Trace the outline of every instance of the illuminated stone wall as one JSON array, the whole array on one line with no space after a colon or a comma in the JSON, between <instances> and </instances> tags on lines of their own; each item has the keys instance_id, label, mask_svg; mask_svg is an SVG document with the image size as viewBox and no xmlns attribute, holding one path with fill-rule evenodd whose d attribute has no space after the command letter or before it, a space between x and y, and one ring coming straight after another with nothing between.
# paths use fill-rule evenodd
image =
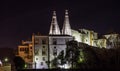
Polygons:
<instances>
[{"instance_id":1,"label":"illuminated stone wall","mask_svg":"<svg viewBox=\"0 0 120 71\"><path fill-rule=\"evenodd\" d=\"M97 39L92 41L94 42L93 45L93 46L102 48L106 48L106 39Z\"/></svg>"},{"instance_id":2,"label":"illuminated stone wall","mask_svg":"<svg viewBox=\"0 0 120 71\"><path fill-rule=\"evenodd\" d=\"M25 61L28 67L26 68L32 68L33 56L33 49L32 42L30 41L22 41L22 44L18 46L18 56L22 57Z\"/></svg>"},{"instance_id":3,"label":"illuminated stone wall","mask_svg":"<svg viewBox=\"0 0 120 71\"><path fill-rule=\"evenodd\" d=\"M34 59L33 57L34 61L33 61L35 65L34 64L34 68L39 69L41 69L46 68L44 69L48 68L47 63L46 63L48 60L48 36L43 36L35 35L34 38L35 38L34 41Z\"/></svg>"},{"instance_id":4,"label":"illuminated stone wall","mask_svg":"<svg viewBox=\"0 0 120 71\"><path fill-rule=\"evenodd\" d=\"M76 41L81 42L82 42L82 34L80 33L78 32L80 31L74 30L72 28L72 35Z\"/></svg>"},{"instance_id":5,"label":"illuminated stone wall","mask_svg":"<svg viewBox=\"0 0 120 71\"><path fill-rule=\"evenodd\" d=\"M108 34L103 36L105 37L107 41L106 48L110 49L108 48L114 48L112 47L116 48L120 47L120 35L118 34Z\"/></svg>"},{"instance_id":6,"label":"illuminated stone wall","mask_svg":"<svg viewBox=\"0 0 120 71\"><path fill-rule=\"evenodd\" d=\"M49 41L50 55L50 61L53 60L57 55L58 57L59 52L60 53L63 49L65 54L66 52L66 46L67 48L66 43L67 42L73 39L73 37L69 36L61 36L63 35L59 36L56 36L52 35L54 36L49 36Z\"/></svg>"},{"instance_id":7,"label":"illuminated stone wall","mask_svg":"<svg viewBox=\"0 0 120 71\"><path fill-rule=\"evenodd\" d=\"M54 35L46 36L42 36L38 35L40 36L35 35L34 38L35 38L34 41L34 47L33 45L34 49L34 58L32 59L34 59L33 63L34 61L33 68L40 69L44 69L42 68L47 69L48 67L47 63L48 61L48 53L50 57L49 60L52 61L57 55L58 57L59 52L60 53L63 49L65 53L66 49L65 51L66 47L66 42L72 40L73 38L74 37L63 35ZM48 47L49 49L49 54L48 51ZM44 42L46 43L43 43Z\"/></svg>"}]
</instances>

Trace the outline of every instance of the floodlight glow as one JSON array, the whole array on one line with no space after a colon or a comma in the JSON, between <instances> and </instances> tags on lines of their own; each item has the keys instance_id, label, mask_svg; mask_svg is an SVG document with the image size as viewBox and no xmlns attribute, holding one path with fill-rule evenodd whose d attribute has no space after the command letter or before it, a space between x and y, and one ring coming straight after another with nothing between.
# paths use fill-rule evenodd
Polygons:
<instances>
[{"instance_id":1,"label":"floodlight glow","mask_svg":"<svg viewBox=\"0 0 120 71\"><path fill-rule=\"evenodd\" d=\"M8 58L5 58L5 62L9 61L8 60Z\"/></svg>"},{"instance_id":2,"label":"floodlight glow","mask_svg":"<svg viewBox=\"0 0 120 71\"><path fill-rule=\"evenodd\" d=\"M78 59L81 61L79 62L83 62L83 59L82 58Z\"/></svg>"},{"instance_id":3,"label":"floodlight glow","mask_svg":"<svg viewBox=\"0 0 120 71\"><path fill-rule=\"evenodd\" d=\"M58 65L58 67L65 69L69 69L70 67L70 65L66 64L62 65Z\"/></svg>"},{"instance_id":4,"label":"floodlight glow","mask_svg":"<svg viewBox=\"0 0 120 71\"><path fill-rule=\"evenodd\" d=\"M27 64L26 63L24 67L27 68Z\"/></svg>"},{"instance_id":5,"label":"floodlight glow","mask_svg":"<svg viewBox=\"0 0 120 71\"><path fill-rule=\"evenodd\" d=\"M64 64L64 68L67 69L71 68L70 67L68 64Z\"/></svg>"},{"instance_id":6,"label":"floodlight glow","mask_svg":"<svg viewBox=\"0 0 120 71\"><path fill-rule=\"evenodd\" d=\"M0 59L0 64L2 67L2 61Z\"/></svg>"}]
</instances>

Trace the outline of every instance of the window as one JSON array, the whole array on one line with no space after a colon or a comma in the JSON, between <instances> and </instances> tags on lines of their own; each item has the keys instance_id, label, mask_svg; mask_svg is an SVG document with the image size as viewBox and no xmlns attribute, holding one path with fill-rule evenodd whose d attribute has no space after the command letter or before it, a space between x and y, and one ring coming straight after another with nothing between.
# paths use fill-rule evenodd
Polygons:
<instances>
[{"instance_id":1,"label":"window","mask_svg":"<svg viewBox=\"0 0 120 71\"><path fill-rule=\"evenodd\" d=\"M56 47L53 48L56 49Z\"/></svg>"},{"instance_id":2,"label":"window","mask_svg":"<svg viewBox=\"0 0 120 71\"><path fill-rule=\"evenodd\" d=\"M57 43L56 39L53 39L53 44L56 45Z\"/></svg>"},{"instance_id":3,"label":"window","mask_svg":"<svg viewBox=\"0 0 120 71\"><path fill-rule=\"evenodd\" d=\"M24 51L29 51L29 48L25 48Z\"/></svg>"},{"instance_id":4,"label":"window","mask_svg":"<svg viewBox=\"0 0 120 71\"><path fill-rule=\"evenodd\" d=\"M20 51L22 51L22 48L20 48Z\"/></svg>"},{"instance_id":5,"label":"window","mask_svg":"<svg viewBox=\"0 0 120 71\"><path fill-rule=\"evenodd\" d=\"M89 33L88 31L87 34Z\"/></svg>"},{"instance_id":6,"label":"window","mask_svg":"<svg viewBox=\"0 0 120 71\"><path fill-rule=\"evenodd\" d=\"M43 62L41 62L41 65L43 65Z\"/></svg>"},{"instance_id":7,"label":"window","mask_svg":"<svg viewBox=\"0 0 120 71\"><path fill-rule=\"evenodd\" d=\"M26 48L24 49L25 53L29 53L29 48Z\"/></svg>"},{"instance_id":8,"label":"window","mask_svg":"<svg viewBox=\"0 0 120 71\"><path fill-rule=\"evenodd\" d=\"M42 47L45 49L45 46Z\"/></svg>"},{"instance_id":9,"label":"window","mask_svg":"<svg viewBox=\"0 0 120 71\"><path fill-rule=\"evenodd\" d=\"M29 51L29 48L27 48L27 51Z\"/></svg>"},{"instance_id":10,"label":"window","mask_svg":"<svg viewBox=\"0 0 120 71\"><path fill-rule=\"evenodd\" d=\"M42 55L46 55L46 52L44 51L42 51Z\"/></svg>"},{"instance_id":11,"label":"window","mask_svg":"<svg viewBox=\"0 0 120 71\"><path fill-rule=\"evenodd\" d=\"M46 55L46 50L45 46L43 46L42 51L42 55Z\"/></svg>"},{"instance_id":12,"label":"window","mask_svg":"<svg viewBox=\"0 0 120 71\"><path fill-rule=\"evenodd\" d=\"M39 44L39 38L35 38L35 44Z\"/></svg>"},{"instance_id":13,"label":"window","mask_svg":"<svg viewBox=\"0 0 120 71\"><path fill-rule=\"evenodd\" d=\"M38 58L35 59L38 60Z\"/></svg>"},{"instance_id":14,"label":"window","mask_svg":"<svg viewBox=\"0 0 120 71\"><path fill-rule=\"evenodd\" d=\"M57 54L57 48L55 46L53 50L53 55L56 56Z\"/></svg>"},{"instance_id":15,"label":"window","mask_svg":"<svg viewBox=\"0 0 120 71\"><path fill-rule=\"evenodd\" d=\"M25 48L20 48L20 51L25 51Z\"/></svg>"},{"instance_id":16,"label":"window","mask_svg":"<svg viewBox=\"0 0 120 71\"><path fill-rule=\"evenodd\" d=\"M35 49L35 55L39 55L39 49Z\"/></svg>"},{"instance_id":17,"label":"window","mask_svg":"<svg viewBox=\"0 0 120 71\"><path fill-rule=\"evenodd\" d=\"M46 39L42 40L42 44L46 44L46 40L44 40Z\"/></svg>"},{"instance_id":18,"label":"window","mask_svg":"<svg viewBox=\"0 0 120 71\"><path fill-rule=\"evenodd\" d=\"M25 51L25 48L22 48L22 51Z\"/></svg>"},{"instance_id":19,"label":"window","mask_svg":"<svg viewBox=\"0 0 120 71\"><path fill-rule=\"evenodd\" d=\"M45 61L45 57L43 57L43 61Z\"/></svg>"}]
</instances>

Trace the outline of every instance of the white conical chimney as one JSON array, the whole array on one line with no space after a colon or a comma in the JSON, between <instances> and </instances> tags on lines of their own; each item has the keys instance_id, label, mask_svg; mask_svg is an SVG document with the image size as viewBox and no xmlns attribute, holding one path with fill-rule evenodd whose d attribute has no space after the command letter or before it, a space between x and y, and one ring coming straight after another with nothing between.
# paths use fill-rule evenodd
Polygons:
<instances>
[{"instance_id":1,"label":"white conical chimney","mask_svg":"<svg viewBox=\"0 0 120 71\"><path fill-rule=\"evenodd\" d=\"M62 30L62 34L65 35L72 35L71 32L71 27L69 21L68 10L66 10L65 13L65 17L63 26Z\"/></svg>"},{"instance_id":2,"label":"white conical chimney","mask_svg":"<svg viewBox=\"0 0 120 71\"><path fill-rule=\"evenodd\" d=\"M60 30L57 22L56 11L53 11L53 15L51 24L50 28L49 35L60 35Z\"/></svg>"}]
</instances>

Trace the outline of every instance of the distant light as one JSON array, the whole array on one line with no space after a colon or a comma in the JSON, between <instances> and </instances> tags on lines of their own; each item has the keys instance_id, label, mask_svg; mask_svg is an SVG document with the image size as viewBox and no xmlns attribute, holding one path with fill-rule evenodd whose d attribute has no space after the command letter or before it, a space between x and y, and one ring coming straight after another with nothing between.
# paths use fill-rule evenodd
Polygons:
<instances>
[{"instance_id":1,"label":"distant light","mask_svg":"<svg viewBox=\"0 0 120 71\"><path fill-rule=\"evenodd\" d=\"M8 62L8 58L3 59L6 61L4 62Z\"/></svg>"},{"instance_id":2,"label":"distant light","mask_svg":"<svg viewBox=\"0 0 120 71\"><path fill-rule=\"evenodd\" d=\"M25 64L24 67L27 68L27 64Z\"/></svg>"},{"instance_id":3,"label":"distant light","mask_svg":"<svg viewBox=\"0 0 120 71\"><path fill-rule=\"evenodd\" d=\"M83 62L85 60L81 58L80 57L80 62Z\"/></svg>"},{"instance_id":4,"label":"distant light","mask_svg":"<svg viewBox=\"0 0 120 71\"><path fill-rule=\"evenodd\" d=\"M0 59L0 66L2 66L2 61Z\"/></svg>"},{"instance_id":5,"label":"distant light","mask_svg":"<svg viewBox=\"0 0 120 71\"><path fill-rule=\"evenodd\" d=\"M71 67L67 64L65 64L64 67L65 69L69 69Z\"/></svg>"},{"instance_id":6,"label":"distant light","mask_svg":"<svg viewBox=\"0 0 120 71\"><path fill-rule=\"evenodd\" d=\"M70 67L70 65L69 64L65 64L63 65L59 65L57 66L63 69L69 69Z\"/></svg>"},{"instance_id":7,"label":"distant light","mask_svg":"<svg viewBox=\"0 0 120 71\"><path fill-rule=\"evenodd\" d=\"M80 49L80 53L79 60L80 64L82 62L84 62L84 54L82 50L83 49Z\"/></svg>"}]
</instances>

